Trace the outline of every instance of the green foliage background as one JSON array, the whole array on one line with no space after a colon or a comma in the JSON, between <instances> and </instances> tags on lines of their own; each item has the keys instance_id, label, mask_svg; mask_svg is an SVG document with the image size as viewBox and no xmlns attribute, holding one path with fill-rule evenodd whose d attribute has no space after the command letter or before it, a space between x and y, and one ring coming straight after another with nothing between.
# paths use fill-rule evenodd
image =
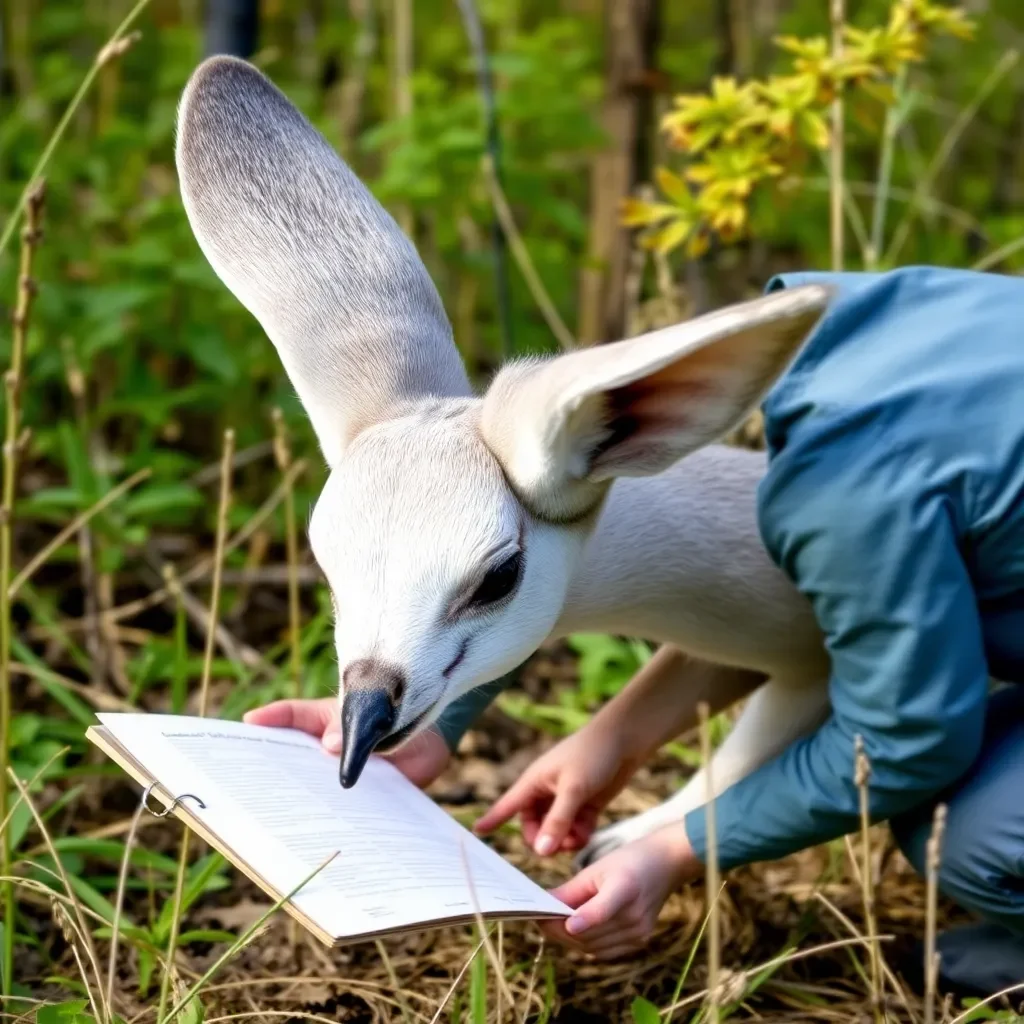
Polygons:
<instances>
[{"instance_id":1,"label":"green foliage background","mask_svg":"<svg viewBox=\"0 0 1024 1024\"><path fill-rule=\"evenodd\" d=\"M198 0L154 0L140 20L141 38L99 75L46 172L45 236L34 268L40 287L28 340L23 420L33 432L23 460L15 515L16 567L131 472L149 467L152 477L97 516L91 525L96 573L109 579L114 603L130 602L154 589L154 553L184 565L210 550L217 491L200 472L218 461L224 428L234 427L240 452L268 446L273 407L283 408L296 456L310 460L296 491L301 524L325 475L314 440L268 339L212 273L192 236L179 198L173 162L174 112L184 84L204 52ZM494 214L480 165L486 135L475 70L455 0L415 0L412 115L396 117L391 3L373 2L377 22L365 76L358 72L363 28L343 0L264 0L258 63L308 114L390 209L411 217L413 234L454 321L456 339L473 373L482 381L504 356L558 348L516 265L510 261L512 353L503 353L490 236ZM939 38L911 74L901 104L888 211L890 231L916 195L917 212L900 260L1021 271L1024 261L1024 77L1014 65L970 118L963 116L1006 53L1024 43L1024 12L1018 0L989 0L970 9L978 27L973 41ZM601 130L606 43L602 0L479 0L497 87L505 190L526 249L559 314L572 331L579 320L579 278L590 262L592 165L607 140ZM52 822L79 799L86 779L118 770L85 762L83 732L94 712L81 687L97 676L83 637L67 624L84 612L77 543L68 543L18 596L13 652L18 664L9 758L22 779L49 763L39 783L63 783L44 813ZM130 6L127 0L14 0L4 5L0 54L0 220L6 220L50 135L98 51ZM825 0L663 0L655 63L664 75L657 100L666 112L674 94L705 91L713 75L766 76L784 64L772 36L829 34ZM750 295L776 270L830 265L828 170L811 162L786 196L755 196L749 237L691 260L680 250L668 257L670 275L697 304L713 305ZM127 703L180 710L199 670L203 638L182 612L162 608L139 621L146 637L126 645ZM584 635L573 640L582 685L545 709L512 699L506 709L533 724L559 731L573 728L628 679L649 653L643 645ZM239 684L222 692L218 712L228 715L289 689L284 583L268 604L250 606L232 628L262 653L270 673L219 658L215 676ZM869 224L876 195L883 106L850 109L845 174L852 203ZM57 844L80 899L108 922L120 846L61 836ZM301 639L306 693L329 693L336 680L326 593L305 588ZM239 468L229 526L235 532L248 522L280 478L267 452ZM0 365L8 365L17 271L17 244L0 256ZM188 899L227 883L219 861L209 858L190 867ZM171 857L140 852L156 892L169 892L175 865ZM890 0L849 2L853 25L883 24ZM137 936L162 947L170 927L166 907ZM9 842L16 851L33 827L24 805L11 821ZM653 123L647 127L651 167L673 163ZM283 562L283 512L270 519L271 561ZM345 126L346 105L360 80L365 90L357 123ZM53 863L40 853L26 870L42 883ZM659 292L654 267L647 266L642 295ZM225 596L226 615L242 597L230 586ZM245 564L244 547L228 558L229 570ZM848 267L861 265L851 238ZM150 985L151 957L139 985Z\"/></svg>"}]
</instances>

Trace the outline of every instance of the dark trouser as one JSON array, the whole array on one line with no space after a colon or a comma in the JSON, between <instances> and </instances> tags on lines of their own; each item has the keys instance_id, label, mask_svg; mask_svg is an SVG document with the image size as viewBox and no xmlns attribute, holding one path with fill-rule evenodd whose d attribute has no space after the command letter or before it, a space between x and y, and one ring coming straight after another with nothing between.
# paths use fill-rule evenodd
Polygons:
<instances>
[{"instance_id":1,"label":"dark trouser","mask_svg":"<svg viewBox=\"0 0 1024 1024\"><path fill-rule=\"evenodd\" d=\"M939 878L940 890L960 906L979 915L983 923L977 927L953 931L940 938L941 974L952 987L987 994L1024 981L1024 685L1011 685L991 695L982 754L970 772L958 784L932 802L890 822L893 833L903 853L919 872L925 872L926 850L936 803L946 803L948 811Z\"/></svg>"}]
</instances>

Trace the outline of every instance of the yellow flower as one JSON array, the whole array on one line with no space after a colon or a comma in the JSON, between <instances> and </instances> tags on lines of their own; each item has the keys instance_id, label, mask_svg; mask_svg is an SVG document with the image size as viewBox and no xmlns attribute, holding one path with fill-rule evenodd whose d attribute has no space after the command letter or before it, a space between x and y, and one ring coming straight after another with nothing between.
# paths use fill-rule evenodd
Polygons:
<instances>
[{"instance_id":1,"label":"yellow flower","mask_svg":"<svg viewBox=\"0 0 1024 1024\"><path fill-rule=\"evenodd\" d=\"M662 128L669 136L671 142L679 148L698 153L719 141L729 143L737 138L744 120L749 116L757 103L756 93L751 83L739 87L735 79L716 77L712 82L710 93L677 96L675 100L676 109L665 115L662 121Z\"/></svg>"}]
</instances>

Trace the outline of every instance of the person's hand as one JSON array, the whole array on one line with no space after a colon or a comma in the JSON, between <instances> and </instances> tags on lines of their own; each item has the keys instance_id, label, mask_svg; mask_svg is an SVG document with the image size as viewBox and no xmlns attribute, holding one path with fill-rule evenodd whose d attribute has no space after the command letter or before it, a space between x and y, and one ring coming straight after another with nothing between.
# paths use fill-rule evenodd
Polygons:
<instances>
[{"instance_id":1,"label":"person's hand","mask_svg":"<svg viewBox=\"0 0 1024 1024\"><path fill-rule=\"evenodd\" d=\"M523 835L527 843L542 856L583 848L594 830L599 813L624 786L637 767L625 748L620 730L613 729L595 720L561 742L535 761L513 785L475 824L474 829L479 835L489 833L518 813L521 817Z\"/></svg>"},{"instance_id":2,"label":"person's hand","mask_svg":"<svg viewBox=\"0 0 1024 1024\"><path fill-rule=\"evenodd\" d=\"M601 959L612 959L636 951L645 945L653 933L661 908L671 893L703 872L703 866L694 853L683 824L679 822L662 828L613 852L585 869L551 893L575 911L569 919L545 923L541 926L547 937Z\"/></svg>"},{"instance_id":3,"label":"person's hand","mask_svg":"<svg viewBox=\"0 0 1024 1024\"><path fill-rule=\"evenodd\" d=\"M339 702L334 696L320 699L291 699L277 701L245 713L244 721L250 724L296 729L320 740L325 751L333 756L339 756L342 749ZM415 736L395 751L382 755L413 783L422 788L433 782L448 764L451 754L445 742L438 732L428 729Z\"/></svg>"}]
</instances>

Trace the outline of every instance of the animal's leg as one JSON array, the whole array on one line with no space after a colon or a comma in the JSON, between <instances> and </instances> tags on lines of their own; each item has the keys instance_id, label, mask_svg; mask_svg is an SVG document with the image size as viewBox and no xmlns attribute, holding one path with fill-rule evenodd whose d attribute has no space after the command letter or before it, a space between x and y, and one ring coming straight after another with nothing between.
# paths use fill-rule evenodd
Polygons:
<instances>
[{"instance_id":1,"label":"animal's leg","mask_svg":"<svg viewBox=\"0 0 1024 1024\"><path fill-rule=\"evenodd\" d=\"M729 734L711 758L711 771L715 796L784 750L792 741L807 734L826 719L829 705L827 685L823 680L797 683L773 678L752 694ZM681 819L690 811L706 802L706 772L702 767L678 793L652 809L602 830L595 834L576 859L580 866L592 863L625 843L638 839L661 827Z\"/></svg>"}]
</instances>

